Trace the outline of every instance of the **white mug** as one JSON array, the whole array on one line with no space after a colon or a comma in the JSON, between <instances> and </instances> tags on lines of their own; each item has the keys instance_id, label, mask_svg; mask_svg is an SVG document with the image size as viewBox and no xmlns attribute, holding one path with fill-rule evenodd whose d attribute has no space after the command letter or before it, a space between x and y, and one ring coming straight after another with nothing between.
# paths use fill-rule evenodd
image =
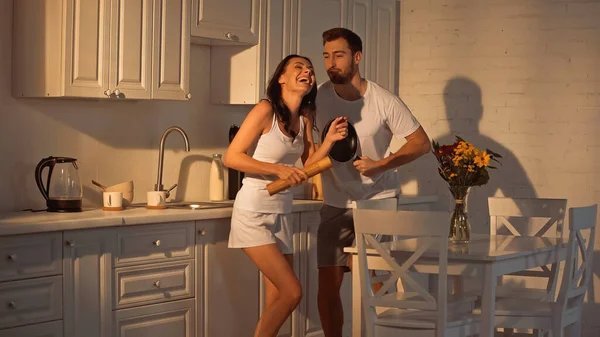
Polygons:
<instances>
[{"instance_id":1,"label":"white mug","mask_svg":"<svg viewBox=\"0 0 600 337\"><path fill-rule=\"evenodd\" d=\"M113 208L122 208L123 197L123 193L121 192L103 192L103 205L104 207Z\"/></svg>"},{"instance_id":2,"label":"white mug","mask_svg":"<svg viewBox=\"0 0 600 337\"><path fill-rule=\"evenodd\" d=\"M157 207L165 207L166 205L166 191L148 191L147 194L147 204L148 206Z\"/></svg>"}]
</instances>

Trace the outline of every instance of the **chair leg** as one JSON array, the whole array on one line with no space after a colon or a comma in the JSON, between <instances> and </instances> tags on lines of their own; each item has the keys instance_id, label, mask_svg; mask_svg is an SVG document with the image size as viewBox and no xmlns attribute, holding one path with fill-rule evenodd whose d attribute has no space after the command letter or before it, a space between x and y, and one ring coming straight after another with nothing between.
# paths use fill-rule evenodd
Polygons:
<instances>
[{"instance_id":1,"label":"chair leg","mask_svg":"<svg viewBox=\"0 0 600 337\"><path fill-rule=\"evenodd\" d=\"M570 337L581 337L582 329L582 327L581 320L578 320L566 328L567 329L567 333L566 334Z\"/></svg>"},{"instance_id":2,"label":"chair leg","mask_svg":"<svg viewBox=\"0 0 600 337\"><path fill-rule=\"evenodd\" d=\"M552 332L552 337L565 337L564 334L564 328L561 321L559 321L553 323Z\"/></svg>"}]
</instances>

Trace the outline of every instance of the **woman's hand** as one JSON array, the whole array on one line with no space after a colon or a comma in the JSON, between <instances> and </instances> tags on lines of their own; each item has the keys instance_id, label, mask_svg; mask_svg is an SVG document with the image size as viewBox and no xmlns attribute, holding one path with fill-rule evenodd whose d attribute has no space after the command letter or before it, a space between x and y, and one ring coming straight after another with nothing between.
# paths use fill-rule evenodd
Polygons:
<instances>
[{"instance_id":1,"label":"woman's hand","mask_svg":"<svg viewBox=\"0 0 600 337\"><path fill-rule=\"evenodd\" d=\"M305 172L300 169L296 167L292 167L279 164L275 164L276 168L277 176L281 179L287 180L291 186L295 186L301 183L309 178Z\"/></svg>"},{"instance_id":2,"label":"woman's hand","mask_svg":"<svg viewBox=\"0 0 600 337\"><path fill-rule=\"evenodd\" d=\"M326 142L334 143L345 138L348 134L348 122L347 117L337 117L331 124L329 129L325 137Z\"/></svg>"}]
</instances>

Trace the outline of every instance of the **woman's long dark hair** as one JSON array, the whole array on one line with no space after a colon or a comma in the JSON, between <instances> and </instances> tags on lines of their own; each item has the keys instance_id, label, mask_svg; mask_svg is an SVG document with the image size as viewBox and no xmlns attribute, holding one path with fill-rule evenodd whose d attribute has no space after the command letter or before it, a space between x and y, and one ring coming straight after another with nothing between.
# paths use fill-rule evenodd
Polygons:
<instances>
[{"instance_id":1,"label":"woman's long dark hair","mask_svg":"<svg viewBox=\"0 0 600 337\"><path fill-rule=\"evenodd\" d=\"M295 139L296 133L291 130L291 112L282 99L282 94L281 85L279 81L280 76L285 72L289 60L295 57L306 59L312 66L312 63L310 59L306 57L294 54L291 54L284 58L278 65L268 84L266 92L268 98L279 121L283 122L285 131ZM315 102L317 94L317 86L315 84L309 93L304 96L299 109L299 114L302 116L310 116L314 122L315 118L316 106ZM316 123L314 123L314 128L316 131Z\"/></svg>"}]
</instances>

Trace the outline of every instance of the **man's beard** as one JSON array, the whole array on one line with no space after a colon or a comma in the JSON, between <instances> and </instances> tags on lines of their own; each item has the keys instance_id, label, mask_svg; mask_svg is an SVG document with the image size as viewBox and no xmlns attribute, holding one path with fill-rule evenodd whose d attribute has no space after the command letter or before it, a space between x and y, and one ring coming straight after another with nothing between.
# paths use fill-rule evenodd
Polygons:
<instances>
[{"instance_id":1,"label":"man's beard","mask_svg":"<svg viewBox=\"0 0 600 337\"><path fill-rule=\"evenodd\" d=\"M340 71L332 71L328 70L327 73L332 83L337 84L345 84L350 83L351 80L356 72L356 65L352 64L350 69L349 70L346 74Z\"/></svg>"}]
</instances>

